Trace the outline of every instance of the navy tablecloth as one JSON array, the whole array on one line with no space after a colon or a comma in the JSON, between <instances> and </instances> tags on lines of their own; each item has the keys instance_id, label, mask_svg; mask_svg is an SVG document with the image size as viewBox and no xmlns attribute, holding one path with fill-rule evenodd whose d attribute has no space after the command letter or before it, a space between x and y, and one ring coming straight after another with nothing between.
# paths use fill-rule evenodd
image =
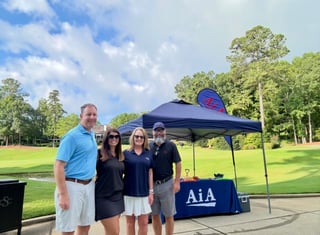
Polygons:
<instances>
[{"instance_id":1,"label":"navy tablecloth","mask_svg":"<svg viewBox=\"0 0 320 235\"><path fill-rule=\"evenodd\" d=\"M179 192L175 195L176 203L176 208L177 212L174 219L183 218L207 215L218 214L225 214L240 213L242 212L240 202L234 184L232 180L222 179L217 180L213 179L205 179L207 180L202 180L186 182L181 181L181 188Z\"/></svg>"}]
</instances>

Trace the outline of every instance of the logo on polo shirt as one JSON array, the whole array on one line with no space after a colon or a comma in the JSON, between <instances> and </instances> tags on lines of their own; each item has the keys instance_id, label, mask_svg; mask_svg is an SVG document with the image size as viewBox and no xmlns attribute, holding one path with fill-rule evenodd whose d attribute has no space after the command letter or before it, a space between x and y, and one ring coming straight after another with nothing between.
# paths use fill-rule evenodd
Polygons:
<instances>
[{"instance_id":1,"label":"logo on polo shirt","mask_svg":"<svg viewBox=\"0 0 320 235\"><path fill-rule=\"evenodd\" d=\"M212 189L210 188L205 192L200 188L199 187L198 192L194 192L194 190L190 189L189 191L188 198L186 202L187 207L188 206L205 207L215 207L216 203L216 200L213 193Z\"/></svg>"}]
</instances>

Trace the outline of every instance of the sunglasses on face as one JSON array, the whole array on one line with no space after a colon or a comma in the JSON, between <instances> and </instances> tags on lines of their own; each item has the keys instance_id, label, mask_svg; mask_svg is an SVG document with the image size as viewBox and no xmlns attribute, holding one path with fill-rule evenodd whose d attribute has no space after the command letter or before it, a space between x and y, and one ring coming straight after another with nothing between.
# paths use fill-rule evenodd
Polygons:
<instances>
[{"instance_id":1,"label":"sunglasses on face","mask_svg":"<svg viewBox=\"0 0 320 235\"><path fill-rule=\"evenodd\" d=\"M118 135L109 135L108 138L111 139L115 139L113 138L118 139L121 137Z\"/></svg>"},{"instance_id":2,"label":"sunglasses on face","mask_svg":"<svg viewBox=\"0 0 320 235\"><path fill-rule=\"evenodd\" d=\"M144 139L144 136L136 135L134 135L134 138L139 139Z\"/></svg>"}]
</instances>

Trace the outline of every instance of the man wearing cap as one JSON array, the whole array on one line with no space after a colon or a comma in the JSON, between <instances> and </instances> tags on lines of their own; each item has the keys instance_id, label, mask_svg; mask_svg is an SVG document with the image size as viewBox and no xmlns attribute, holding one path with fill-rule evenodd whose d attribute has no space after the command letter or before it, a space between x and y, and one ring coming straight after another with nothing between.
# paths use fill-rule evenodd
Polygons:
<instances>
[{"instance_id":1,"label":"man wearing cap","mask_svg":"<svg viewBox=\"0 0 320 235\"><path fill-rule=\"evenodd\" d=\"M174 230L174 214L176 213L175 202L175 193L179 192L180 188L181 164L181 158L176 146L174 143L166 139L166 132L164 123L160 122L156 122L153 126L153 134L154 140L150 144L150 148L153 154L154 166L153 171L154 189L154 200L152 206L152 223L155 235L162 235L162 226L160 212L162 212L165 217L166 223L165 222L166 235L172 235ZM175 177L173 177L173 164L175 164Z\"/></svg>"}]
</instances>

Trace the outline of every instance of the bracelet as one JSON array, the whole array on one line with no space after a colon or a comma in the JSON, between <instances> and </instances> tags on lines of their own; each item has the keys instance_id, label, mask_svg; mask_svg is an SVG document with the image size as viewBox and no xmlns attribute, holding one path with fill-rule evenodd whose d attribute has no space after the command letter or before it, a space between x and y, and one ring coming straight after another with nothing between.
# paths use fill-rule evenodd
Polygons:
<instances>
[{"instance_id":1,"label":"bracelet","mask_svg":"<svg viewBox=\"0 0 320 235\"><path fill-rule=\"evenodd\" d=\"M155 192L153 191L155 190L151 189L150 188L149 193L153 194Z\"/></svg>"}]
</instances>

